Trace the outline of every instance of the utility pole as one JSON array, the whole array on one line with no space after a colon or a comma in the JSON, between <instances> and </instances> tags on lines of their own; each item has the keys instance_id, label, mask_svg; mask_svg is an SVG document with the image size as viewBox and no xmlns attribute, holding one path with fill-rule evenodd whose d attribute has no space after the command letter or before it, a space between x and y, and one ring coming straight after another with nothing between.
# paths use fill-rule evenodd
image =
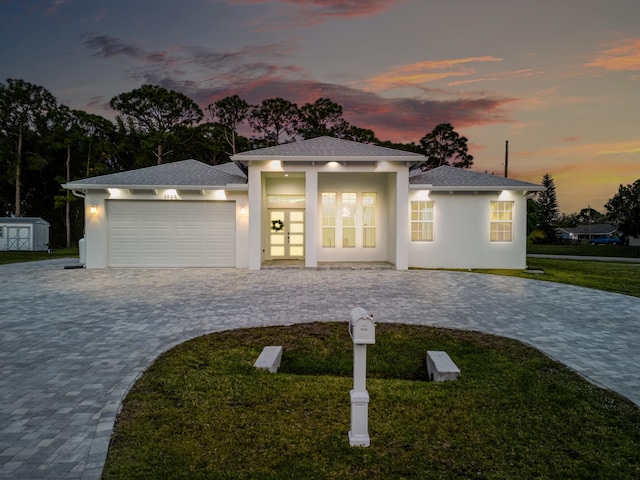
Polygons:
<instances>
[{"instance_id":1,"label":"utility pole","mask_svg":"<svg viewBox=\"0 0 640 480\"><path fill-rule=\"evenodd\" d=\"M504 173L504 177L507 178L508 178L508 154L509 142L510 141L506 140L505 149L505 158L504 167L505 165Z\"/></svg>"}]
</instances>

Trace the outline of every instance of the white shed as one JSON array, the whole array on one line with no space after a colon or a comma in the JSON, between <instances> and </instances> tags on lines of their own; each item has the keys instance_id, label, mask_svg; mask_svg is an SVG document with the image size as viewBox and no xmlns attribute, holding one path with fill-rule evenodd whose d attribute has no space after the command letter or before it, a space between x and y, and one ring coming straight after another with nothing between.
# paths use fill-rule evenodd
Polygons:
<instances>
[{"instance_id":1,"label":"white shed","mask_svg":"<svg viewBox=\"0 0 640 480\"><path fill-rule=\"evenodd\" d=\"M0 217L0 251L47 251L49 247L49 232L50 224L41 218L37 217Z\"/></svg>"}]
</instances>

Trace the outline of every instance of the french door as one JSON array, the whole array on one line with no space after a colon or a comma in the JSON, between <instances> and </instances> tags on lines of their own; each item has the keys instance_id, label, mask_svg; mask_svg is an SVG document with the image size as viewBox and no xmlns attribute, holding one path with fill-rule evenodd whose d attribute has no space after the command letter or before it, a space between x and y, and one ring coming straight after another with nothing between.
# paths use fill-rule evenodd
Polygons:
<instances>
[{"instance_id":1,"label":"french door","mask_svg":"<svg viewBox=\"0 0 640 480\"><path fill-rule=\"evenodd\" d=\"M274 260L279 259L303 259L305 248L305 214L304 210L278 209L269 210L268 236L269 242L269 257Z\"/></svg>"}]
</instances>

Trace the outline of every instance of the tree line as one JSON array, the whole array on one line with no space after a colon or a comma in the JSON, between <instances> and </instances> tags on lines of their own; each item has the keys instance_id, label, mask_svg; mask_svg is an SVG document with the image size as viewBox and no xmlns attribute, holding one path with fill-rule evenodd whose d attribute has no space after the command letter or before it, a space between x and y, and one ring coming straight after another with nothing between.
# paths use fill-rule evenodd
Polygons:
<instances>
[{"instance_id":1,"label":"tree line","mask_svg":"<svg viewBox=\"0 0 640 480\"><path fill-rule=\"evenodd\" d=\"M542 178L541 184L547 189L538 193L537 198L528 200L528 235L537 231L536 241L547 243L555 243L557 239L556 232L557 227L576 227L582 225L590 225L609 223L614 225L627 237L640 237L640 178L630 185L620 185L618 191L604 206L606 212L602 213L588 206L579 212L568 214L560 213L558 206L555 183L551 175L547 172Z\"/></svg>"},{"instance_id":2,"label":"tree line","mask_svg":"<svg viewBox=\"0 0 640 480\"><path fill-rule=\"evenodd\" d=\"M56 246L69 246L83 235L83 203L59 185L68 181L191 158L213 165L230 161L229 157L238 152L327 135L333 137L420 153L426 157L424 163L413 166L425 171L445 164L466 169L473 165L473 156L468 153L467 138L460 136L449 123L438 125L417 142L397 143L379 140L373 131L352 125L344 119L342 106L325 97L301 106L282 98L269 98L253 106L237 95L223 98L208 105L204 111L186 95L154 85L146 85L114 97L108 102L116 113L115 121L61 104L46 88L17 79L9 79L0 86L0 216L41 216L52 224L52 243ZM555 238L555 228L605 220L616 224L628 235L640 235L640 179L632 185L620 186L618 193L606 203L606 215L589 208L577 214L559 215L553 180L547 173L541 183L548 189L529 202L529 230L541 229L549 241ZM250 131L249 137L239 134Z\"/></svg>"},{"instance_id":3,"label":"tree line","mask_svg":"<svg viewBox=\"0 0 640 480\"><path fill-rule=\"evenodd\" d=\"M0 83L0 216L38 216L50 221L52 244L56 246L69 246L83 235L83 203L59 185L68 181L186 159L195 159L211 165L227 162L230 156L238 152L327 135L339 138L411 151L427 155L427 160L418 167L424 170L446 164L467 168L472 165L473 157L467 151L467 139L459 135L450 124L440 124L416 143L405 144L379 140L373 131L352 125L344 119L342 106L325 97L301 106L282 98L269 98L254 106L236 95L223 98L207 106L204 111L187 95L155 85L147 85L113 97L108 104L116 112L115 121L85 111L71 109L58 101L46 88L18 79L7 79L5 84ZM241 136L241 132L251 131L249 136Z\"/></svg>"}]
</instances>

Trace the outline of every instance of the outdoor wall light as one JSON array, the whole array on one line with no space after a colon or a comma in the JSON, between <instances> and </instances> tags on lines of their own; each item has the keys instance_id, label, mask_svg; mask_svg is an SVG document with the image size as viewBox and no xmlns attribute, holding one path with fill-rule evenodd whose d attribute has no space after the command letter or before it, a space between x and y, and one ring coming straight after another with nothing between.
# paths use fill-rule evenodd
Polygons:
<instances>
[{"instance_id":1,"label":"outdoor wall light","mask_svg":"<svg viewBox=\"0 0 640 480\"><path fill-rule=\"evenodd\" d=\"M242 206L244 207L241 207L240 212L242 216L246 216L247 212L247 211L246 207Z\"/></svg>"},{"instance_id":2,"label":"outdoor wall light","mask_svg":"<svg viewBox=\"0 0 640 480\"><path fill-rule=\"evenodd\" d=\"M282 170L282 162L279 160L274 160L270 162L269 166L271 170Z\"/></svg>"},{"instance_id":3,"label":"outdoor wall light","mask_svg":"<svg viewBox=\"0 0 640 480\"><path fill-rule=\"evenodd\" d=\"M428 190L418 190L416 193L416 199L420 201L425 201L430 200L430 191Z\"/></svg>"},{"instance_id":4,"label":"outdoor wall light","mask_svg":"<svg viewBox=\"0 0 640 480\"><path fill-rule=\"evenodd\" d=\"M89 211L91 215L96 215L98 211L98 207L96 205L92 205L89 207Z\"/></svg>"},{"instance_id":5,"label":"outdoor wall light","mask_svg":"<svg viewBox=\"0 0 640 480\"><path fill-rule=\"evenodd\" d=\"M179 200L179 197L176 189L168 189L166 191L165 189L164 197L162 197L166 200Z\"/></svg>"},{"instance_id":6,"label":"outdoor wall light","mask_svg":"<svg viewBox=\"0 0 640 480\"><path fill-rule=\"evenodd\" d=\"M227 200L227 194L225 190L214 190L212 194L212 198L215 200Z\"/></svg>"}]
</instances>

